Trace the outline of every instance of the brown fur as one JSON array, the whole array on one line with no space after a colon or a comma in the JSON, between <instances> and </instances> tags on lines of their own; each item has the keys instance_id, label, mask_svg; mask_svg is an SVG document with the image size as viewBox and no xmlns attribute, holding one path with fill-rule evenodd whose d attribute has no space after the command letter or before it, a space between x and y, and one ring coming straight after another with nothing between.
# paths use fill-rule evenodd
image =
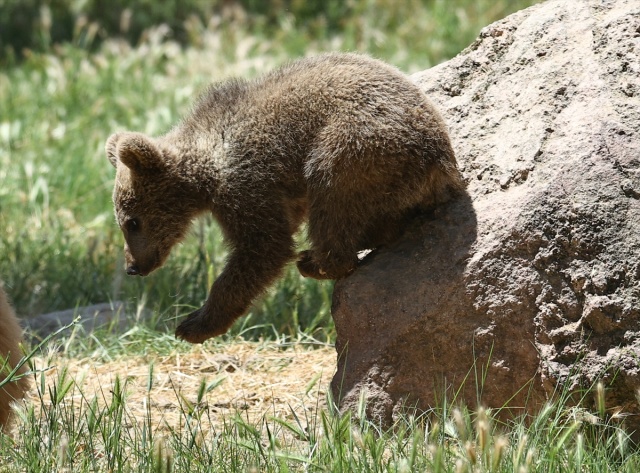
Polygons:
<instances>
[{"instance_id":1,"label":"brown fur","mask_svg":"<svg viewBox=\"0 0 640 473\"><path fill-rule=\"evenodd\" d=\"M170 132L157 138L129 132L112 135L105 146L108 157L117 170L113 197L117 220L125 235L125 255L129 274L145 275L163 264L172 246L183 238L194 216L210 211L218 221L231 250L224 270L214 283L205 305L188 316L177 329L177 336L195 344L226 331L234 321L246 311L254 299L280 275L284 265L296 257L293 235L307 218L310 249L298 254L298 268L304 276L337 280L356 270L358 250L379 247L396 239L415 210L429 208L463 186L443 120L418 87L397 70L377 60L354 54L329 54L294 62L251 82L233 80L208 88L189 115Z\"/></svg>"},{"instance_id":2,"label":"brown fur","mask_svg":"<svg viewBox=\"0 0 640 473\"><path fill-rule=\"evenodd\" d=\"M22 358L22 352L19 345L22 340L22 330L15 315L13 310L8 301L4 290L0 286L0 367L8 357L8 364L0 375L0 380L4 380L10 370L14 368ZM29 381L27 377L23 377L17 381L10 383L0 389L0 424L4 430L6 430L12 413L10 406L11 402L23 398L29 387ZM17 373L22 374L28 370L25 364Z\"/></svg>"}]
</instances>

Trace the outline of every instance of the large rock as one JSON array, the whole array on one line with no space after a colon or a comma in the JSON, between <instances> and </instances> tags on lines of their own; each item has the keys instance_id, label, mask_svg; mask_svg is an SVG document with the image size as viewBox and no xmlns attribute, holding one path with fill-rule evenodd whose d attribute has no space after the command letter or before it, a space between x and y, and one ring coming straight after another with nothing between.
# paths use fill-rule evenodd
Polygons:
<instances>
[{"instance_id":1,"label":"large rock","mask_svg":"<svg viewBox=\"0 0 640 473\"><path fill-rule=\"evenodd\" d=\"M607 387L607 407L631 413L628 424L637 428L639 408L636 393L640 387L640 6L639 0L552 0L520 12L485 28L476 42L451 61L413 76L446 117L460 166L468 182L469 196L446 204L390 248L370 254L355 274L335 284L333 315L337 330L338 371L332 382L333 393L343 408L356 408L362 391L367 397L367 415L389 424L402 406L442 406L443 397L494 407L534 410L558 388L576 390L602 379Z\"/></svg>"}]
</instances>

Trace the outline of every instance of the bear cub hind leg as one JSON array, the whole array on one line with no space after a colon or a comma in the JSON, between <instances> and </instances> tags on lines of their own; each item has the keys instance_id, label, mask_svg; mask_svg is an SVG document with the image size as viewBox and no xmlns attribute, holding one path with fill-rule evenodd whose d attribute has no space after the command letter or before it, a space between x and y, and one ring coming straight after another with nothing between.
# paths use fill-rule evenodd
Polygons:
<instances>
[{"instance_id":1,"label":"bear cub hind leg","mask_svg":"<svg viewBox=\"0 0 640 473\"><path fill-rule=\"evenodd\" d=\"M332 239L326 236L322 237L317 236L318 231L310 221L310 235L313 241L313 230L316 235L315 240L323 242L318 245L312 245L312 249L299 252L296 264L301 275L319 280L328 279L342 279L353 273L359 264L358 253L364 250L372 250L389 245L398 239L404 232L409 222L420 213L418 209L413 208L395 215L389 213L377 218L372 217L369 223L363 226L362 232L357 232L357 225L344 225L342 229L348 229L349 235L343 234L341 240ZM332 247L325 242L330 241L341 241L340 245ZM323 257L318 255L327 255Z\"/></svg>"},{"instance_id":2,"label":"bear cub hind leg","mask_svg":"<svg viewBox=\"0 0 640 473\"><path fill-rule=\"evenodd\" d=\"M298 254L297 266L299 271L303 276L318 279L342 279L354 272L359 261L357 255L360 250L365 249L362 244L367 226L352 217L352 213L346 211L340 214L335 214L330 218L321 218L330 212L321 212L317 210L320 205L312 205L309 214L309 221L308 232L311 245L308 250L302 251Z\"/></svg>"}]
</instances>

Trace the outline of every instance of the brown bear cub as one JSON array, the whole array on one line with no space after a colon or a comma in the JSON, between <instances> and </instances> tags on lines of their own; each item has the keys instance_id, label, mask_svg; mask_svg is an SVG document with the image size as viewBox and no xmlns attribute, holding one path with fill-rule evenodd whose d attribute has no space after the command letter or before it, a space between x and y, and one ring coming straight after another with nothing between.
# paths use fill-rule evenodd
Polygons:
<instances>
[{"instance_id":1,"label":"brown bear cub","mask_svg":"<svg viewBox=\"0 0 640 473\"><path fill-rule=\"evenodd\" d=\"M194 344L226 332L235 320L247 311L253 301L280 275L284 266L296 256L293 236L306 218L310 248L298 254L297 265L302 275L320 279L344 279L356 269L359 251L390 243L397 238L416 209L427 209L464 187L443 120L419 88L395 68L363 55L333 53L295 61L254 81L231 80L211 87L199 98L190 114L165 135L154 138L132 132L115 133L106 143L107 157L117 169L113 197L117 221L124 233L127 274L144 276L163 264L173 246L183 238L195 216L210 211L217 220L231 249L224 269L215 282L203 307L189 315L178 327L175 335Z\"/></svg>"},{"instance_id":2,"label":"brown bear cub","mask_svg":"<svg viewBox=\"0 0 640 473\"><path fill-rule=\"evenodd\" d=\"M22 340L22 330L15 315L13 310L8 301L4 290L0 286L0 323L1 327L0 334L0 364L3 368L0 374L0 381L5 380L10 371L13 370L20 361L22 357L22 353L19 345ZM18 380L7 384L0 388L0 425L5 432L8 427L8 422L11 416L11 403L15 400L22 399L29 388L29 378L23 377ZM18 375L23 374L28 370L24 364L21 369L17 372Z\"/></svg>"}]
</instances>

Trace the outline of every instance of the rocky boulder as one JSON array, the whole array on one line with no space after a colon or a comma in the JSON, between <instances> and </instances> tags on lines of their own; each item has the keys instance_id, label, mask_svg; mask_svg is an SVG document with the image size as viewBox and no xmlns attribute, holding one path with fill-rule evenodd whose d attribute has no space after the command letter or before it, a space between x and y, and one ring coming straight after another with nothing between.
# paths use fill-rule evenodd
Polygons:
<instances>
[{"instance_id":1,"label":"rocky boulder","mask_svg":"<svg viewBox=\"0 0 640 473\"><path fill-rule=\"evenodd\" d=\"M632 429L640 426L637 395L640 385L640 3L636 0L551 0L515 14L482 30L478 39L456 58L413 77L445 115L460 167L468 182L468 196L452 201L421 222L392 247L371 253L352 276L335 284L333 314L337 330L338 370L332 382L333 394L344 409L356 407L362 392L367 396L367 415L389 425L403 405L426 409L456 399L472 406L507 407L516 412L535 409L558 389L580 390L601 379L606 387L607 409L622 408Z\"/></svg>"}]
</instances>

